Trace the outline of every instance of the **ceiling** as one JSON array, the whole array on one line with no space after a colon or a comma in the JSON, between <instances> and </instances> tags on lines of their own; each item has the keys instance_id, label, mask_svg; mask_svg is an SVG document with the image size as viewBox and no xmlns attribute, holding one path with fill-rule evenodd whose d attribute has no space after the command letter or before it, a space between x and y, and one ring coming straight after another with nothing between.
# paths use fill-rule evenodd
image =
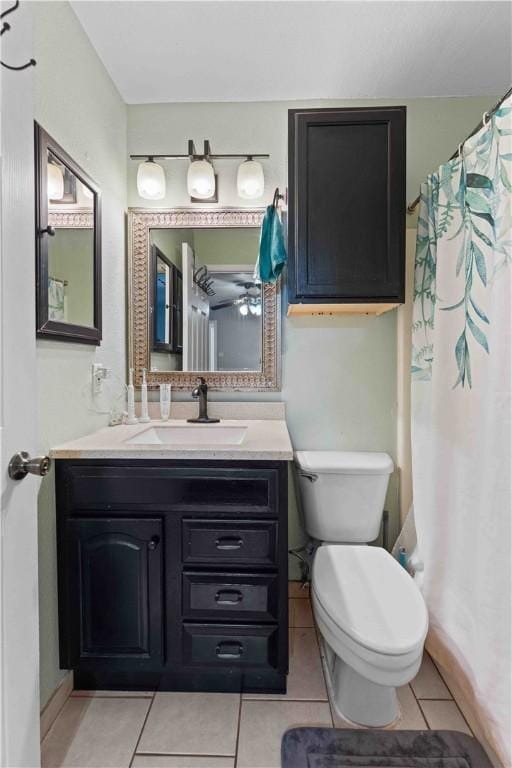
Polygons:
<instances>
[{"instance_id":1,"label":"ceiling","mask_svg":"<svg viewBox=\"0 0 512 768\"><path fill-rule=\"evenodd\" d=\"M511 18L509 2L449 2L444 0L424 2L354 2L315 0L296 2L292 0L175 1L129 0L73 0L72 7L126 103L189 101L253 101L334 98L404 98L458 95L477 96L505 92L509 86L511 63Z\"/></svg>"}]
</instances>

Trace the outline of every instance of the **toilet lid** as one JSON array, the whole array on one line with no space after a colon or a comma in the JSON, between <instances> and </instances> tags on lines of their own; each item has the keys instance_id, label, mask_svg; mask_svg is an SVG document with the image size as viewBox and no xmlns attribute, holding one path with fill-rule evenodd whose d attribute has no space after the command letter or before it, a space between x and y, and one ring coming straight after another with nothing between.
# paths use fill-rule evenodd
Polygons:
<instances>
[{"instance_id":1,"label":"toilet lid","mask_svg":"<svg viewBox=\"0 0 512 768\"><path fill-rule=\"evenodd\" d=\"M410 576L385 549L373 546L323 545L317 549L313 565L312 587L316 597L324 609L341 630L362 646L379 653L390 655L402 655L414 650L424 641L428 626L428 615L422 595Z\"/></svg>"},{"instance_id":2,"label":"toilet lid","mask_svg":"<svg viewBox=\"0 0 512 768\"><path fill-rule=\"evenodd\" d=\"M295 463L300 469L318 474L340 474L387 475L391 474L394 468L393 461L388 454L380 452L368 452L360 451L356 452L315 450L300 450L294 452Z\"/></svg>"}]
</instances>

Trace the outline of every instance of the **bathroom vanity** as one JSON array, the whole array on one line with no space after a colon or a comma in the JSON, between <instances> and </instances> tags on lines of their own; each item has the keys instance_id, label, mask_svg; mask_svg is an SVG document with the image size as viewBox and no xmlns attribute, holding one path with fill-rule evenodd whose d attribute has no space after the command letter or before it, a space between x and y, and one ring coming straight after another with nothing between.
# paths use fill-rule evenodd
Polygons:
<instances>
[{"instance_id":1,"label":"bathroom vanity","mask_svg":"<svg viewBox=\"0 0 512 768\"><path fill-rule=\"evenodd\" d=\"M74 669L76 689L90 689L285 692L288 662L287 565L287 463L293 455L284 420L264 420L230 421L199 427L182 420L108 428L54 450L57 503L60 656L61 668Z\"/></svg>"}]
</instances>

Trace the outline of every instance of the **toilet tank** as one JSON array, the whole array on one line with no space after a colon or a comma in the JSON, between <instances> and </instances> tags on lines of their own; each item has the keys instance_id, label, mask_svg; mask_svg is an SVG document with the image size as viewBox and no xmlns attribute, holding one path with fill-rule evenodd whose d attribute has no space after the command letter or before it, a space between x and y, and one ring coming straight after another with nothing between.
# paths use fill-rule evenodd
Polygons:
<instances>
[{"instance_id":1,"label":"toilet tank","mask_svg":"<svg viewBox=\"0 0 512 768\"><path fill-rule=\"evenodd\" d=\"M343 543L367 543L376 539L379 533L389 477L393 470L393 462L389 454L372 452L318 451L297 451L294 456L305 528L309 536L322 542Z\"/></svg>"}]
</instances>

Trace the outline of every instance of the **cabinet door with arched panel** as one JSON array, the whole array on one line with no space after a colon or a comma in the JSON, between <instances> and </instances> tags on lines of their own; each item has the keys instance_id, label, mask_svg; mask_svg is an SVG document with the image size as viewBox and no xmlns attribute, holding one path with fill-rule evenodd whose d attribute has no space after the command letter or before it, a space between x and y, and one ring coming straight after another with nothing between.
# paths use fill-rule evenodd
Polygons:
<instances>
[{"instance_id":1,"label":"cabinet door with arched panel","mask_svg":"<svg viewBox=\"0 0 512 768\"><path fill-rule=\"evenodd\" d=\"M67 628L65 641L61 646L61 661L64 666L108 658L110 666L136 660L139 668L149 668L162 663L162 523L160 519L103 518L72 518L65 521L64 542L67 563L65 583L61 581L61 594L65 594L65 624Z\"/></svg>"}]
</instances>

